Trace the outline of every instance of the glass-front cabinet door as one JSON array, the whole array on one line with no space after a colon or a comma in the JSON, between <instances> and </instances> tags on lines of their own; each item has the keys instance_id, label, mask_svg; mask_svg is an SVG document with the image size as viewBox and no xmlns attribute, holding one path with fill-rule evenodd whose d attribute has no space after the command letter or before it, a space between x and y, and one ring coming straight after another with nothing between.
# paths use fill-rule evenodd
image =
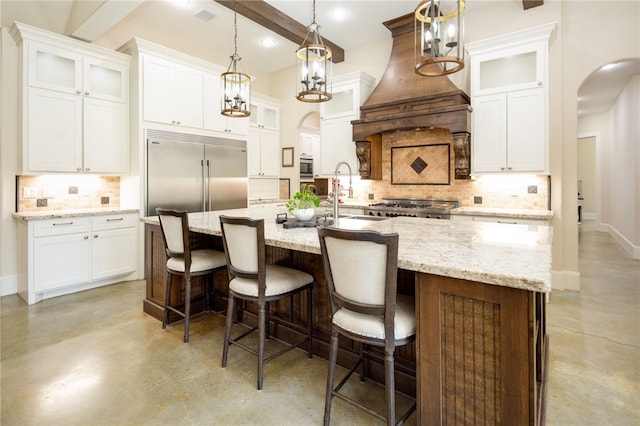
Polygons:
<instances>
[{"instance_id":1,"label":"glass-front cabinet door","mask_svg":"<svg viewBox=\"0 0 640 426\"><path fill-rule=\"evenodd\" d=\"M251 125L272 130L279 130L279 107L271 104L252 99L250 106L250 112L249 121Z\"/></svg>"},{"instance_id":2,"label":"glass-front cabinet door","mask_svg":"<svg viewBox=\"0 0 640 426\"><path fill-rule=\"evenodd\" d=\"M84 59L84 96L121 102L126 102L128 99L128 70L126 66L120 64L116 64L96 58L90 58L88 57Z\"/></svg>"},{"instance_id":3,"label":"glass-front cabinet door","mask_svg":"<svg viewBox=\"0 0 640 426\"><path fill-rule=\"evenodd\" d=\"M500 53L485 55L472 59L472 68L476 70L472 78L473 90L474 95L482 95L514 90L520 90L543 86L546 79L545 74L546 64L545 46L539 44Z\"/></svg>"},{"instance_id":4,"label":"glass-front cabinet door","mask_svg":"<svg viewBox=\"0 0 640 426\"><path fill-rule=\"evenodd\" d=\"M29 55L28 82L29 86L42 88L80 95L82 92L82 55L69 50L45 44L37 43L33 43L29 51Z\"/></svg>"}]
</instances>

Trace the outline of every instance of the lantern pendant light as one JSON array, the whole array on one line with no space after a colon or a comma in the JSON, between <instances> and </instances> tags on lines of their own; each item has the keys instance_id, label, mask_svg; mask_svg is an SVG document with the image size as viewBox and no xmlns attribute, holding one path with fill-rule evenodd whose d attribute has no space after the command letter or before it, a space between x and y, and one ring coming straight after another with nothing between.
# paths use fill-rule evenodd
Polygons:
<instances>
[{"instance_id":1,"label":"lantern pendant light","mask_svg":"<svg viewBox=\"0 0 640 426\"><path fill-rule=\"evenodd\" d=\"M441 76L457 72L464 68L464 47L463 43L464 31L463 12L465 8L465 0L422 0L415 10L415 72L420 75L427 76Z\"/></svg>"},{"instance_id":2,"label":"lantern pendant light","mask_svg":"<svg viewBox=\"0 0 640 426\"><path fill-rule=\"evenodd\" d=\"M325 45L320 34L320 27L315 20L315 0L313 2L313 16L312 23L307 27L308 32L302 44L296 51L296 77L297 81L296 85L298 89L296 97L299 101L314 103L329 101L332 97L331 73L332 61L331 63L332 52L330 48Z\"/></svg>"},{"instance_id":3,"label":"lantern pendant light","mask_svg":"<svg viewBox=\"0 0 640 426\"><path fill-rule=\"evenodd\" d=\"M234 9L234 54L230 56L231 62L227 71L221 75L221 114L228 117L240 118L250 116L251 88L251 76L242 72L238 71L238 62L242 59L237 53L237 15Z\"/></svg>"}]
</instances>

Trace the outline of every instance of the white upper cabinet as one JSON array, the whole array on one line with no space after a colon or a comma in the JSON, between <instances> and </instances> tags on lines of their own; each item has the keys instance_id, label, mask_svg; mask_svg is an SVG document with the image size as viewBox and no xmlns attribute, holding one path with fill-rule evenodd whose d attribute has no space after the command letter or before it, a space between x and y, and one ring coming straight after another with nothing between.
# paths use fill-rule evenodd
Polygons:
<instances>
[{"instance_id":1,"label":"white upper cabinet","mask_svg":"<svg viewBox=\"0 0 640 426\"><path fill-rule=\"evenodd\" d=\"M465 45L471 59L472 149L471 167L474 174L501 172L524 172L542 174L549 174L548 147L548 48L553 39L556 23L551 23L523 31Z\"/></svg>"},{"instance_id":2,"label":"white upper cabinet","mask_svg":"<svg viewBox=\"0 0 640 426\"><path fill-rule=\"evenodd\" d=\"M143 64L144 69L143 102L143 120L186 127L203 128L203 93L204 75L201 71L157 57L145 54Z\"/></svg>"},{"instance_id":3,"label":"white upper cabinet","mask_svg":"<svg viewBox=\"0 0 640 426\"><path fill-rule=\"evenodd\" d=\"M279 105L271 102L267 102L252 98L250 106L250 112L249 121L249 125L271 130L279 130L280 124L280 119L279 115L280 111Z\"/></svg>"},{"instance_id":4,"label":"white upper cabinet","mask_svg":"<svg viewBox=\"0 0 640 426\"><path fill-rule=\"evenodd\" d=\"M547 144L542 142L546 141L546 120L544 102L544 93L542 88L531 89L474 97L472 102L474 116L472 159L473 169L476 173L501 171L508 172L528 172L545 173L547 169Z\"/></svg>"},{"instance_id":5,"label":"white upper cabinet","mask_svg":"<svg viewBox=\"0 0 640 426\"><path fill-rule=\"evenodd\" d=\"M129 56L17 23L10 30L19 47L22 121L21 174L34 174L50 172L91 172L107 174L127 174L129 170Z\"/></svg>"},{"instance_id":6,"label":"white upper cabinet","mask_svg":"<svg viewBox=\"0 0 640 426\"><path fill-rule=\"evenodd\" d=\"M519 90L540 87L546 84L547 56L547 44L533 43L522 46L506 49L477 57L472 59L472 67L474 71L472 75L472 95L477 96L515 90Z\"/></svg>"},{"instance_id":7,"label":"white upper cabinet","mask_svg":"<svg viewBox=\"0 0 640 426\"><path fill-rule=\"evenodd\" d=\"M351 121L359 119L360 115L360 107L370 94L373 88L374 78L362 72L356 72L334 78L333 82L332 99L320 105L321 122L320 127L320 165L316 167L318 175L327 177L334 175L336 165L340 161L345 161L350 165L353 175L358 175L359 167L353 135Z\"/></svg>"},{"instance_id":8,"label":"white upper cabinet","mask_svg":"<svg viewBox=\"0 0 640 426\"><path fill-rule=\"evenodd\" d=\"M251 114L249 117L249 134L247 139L248 155L248 170L249 176L258 177L279 177L280 167L279 161L280 157L280 134L279 130L280 108L276 102L259 99L252 97L250 108Z\"/></svg>"},{"instance_id":9,"label":"white upper cabinet","mask_svg":"<svg viewBox=\"0 0 640 426\"><path fill-rule=\"evenodd\" d=\"M220 79L220 75L214 74L205 76L204 83L204 98L203 103L204 107L203 116L205 129L222 132L226 133L230 135L244 136L248 135L249 117L240 118L223 116L220 112L221 108L220 100L221 94Z\"/></svg>"},{"instance_id":10,"label":"white upper cabinet","mask_svg":"<svg viewBox=\"0 0 640 426\"><path fill-rule=\"evenodd\" d=\"M333 88L332 93L332 100L321 103L320 108L321 119L324 120L347 117L351 120L359 118L360 112L360 107L369 95L373 88L374 78L362 72L354 72L334 78L332 84Z\"/></svg>"}]
</instances>

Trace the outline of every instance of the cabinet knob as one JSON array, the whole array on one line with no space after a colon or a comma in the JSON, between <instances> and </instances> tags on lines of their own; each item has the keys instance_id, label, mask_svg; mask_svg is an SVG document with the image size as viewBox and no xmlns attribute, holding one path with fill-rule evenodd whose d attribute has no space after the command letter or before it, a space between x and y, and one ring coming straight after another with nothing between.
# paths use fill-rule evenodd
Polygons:
<instances>
[{"instance_id":1,"label":"cabinet knob","mask_svg":"<svg viewBox=\"0 0 640 426\"><path fill-rule=\"evenodd\" d=\"M89 238L86 234L84 237L85 241L86 240Z\"/></svg>"},{"instance_id":2,"label":"cabinet knob","mask_svg":"<svg viewBox=\"0 0 640 426\"><path fill-rule=\"evenodd\" d=\"M98 234L94 234L93 238L94 236L94 239L96 239L98 238Z\"/></svg>"},{"instance_id":3,"label":"cabinet knob","mask_svg":"<svg viewBox=\"0 0 640 426\"><path fill-rule=\"evenodd\" d=\"M77 170L79 172L83 171L82 170L82 168L81 167L77 167L76 171Z\"/></svg>"},{"instance_id":4,"label":"cabinet knob","mask_svg":"<svg viewBox=\"0 0 640 426\"><path fill-rule=\"evenodd\" d=\"M76 94L78 94L78 95L82 93L81 90L76 90Z\"/></svg>"},{"instance_id":5,"label":"cabinet knob","mask_svg":"<svg viewBox=\"0 0 640 426\"><path fill-rule=\"evenodd\" d=\"M179 121L177 121L176 124L180 125L181 122Z\"/></svg>"},{"instance_id":6,"label":"cabinet knob","mask_svg":"<svg viewBox=\"0 0 640 426\"><path fill-rule=\"evenodd\" d=\"M85 171L89 172L90 170L90 168L85 168Z\"/></svg>"},{"instance_id":7,"label":"cabinet knob","mask_svg":"<svg viewBox=\"0 0 640 426\"><path fill-rule=\"evenodd\" d=\"M536 84L538 84L538 86L542 86L544 84L540 81Z\"/></svg>"}]
</instances>

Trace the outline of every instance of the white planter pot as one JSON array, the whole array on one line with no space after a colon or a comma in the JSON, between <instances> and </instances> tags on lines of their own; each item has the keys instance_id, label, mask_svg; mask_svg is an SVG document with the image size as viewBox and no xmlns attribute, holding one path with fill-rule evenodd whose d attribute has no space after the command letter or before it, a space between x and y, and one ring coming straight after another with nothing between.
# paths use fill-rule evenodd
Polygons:
<instances>
[{"instance_id":1,"label":"white planter pot","mask_svg":"<svg viewBox=\"0 0 640 426\"><path fill-rule=\"evenodd\" d=\"M292 212L293 214L298 220L303 221L308 221L312 219L315 213L315 209L313 208L308 208L306 209L294 209Z\"/></svg>"}]
</instances>

